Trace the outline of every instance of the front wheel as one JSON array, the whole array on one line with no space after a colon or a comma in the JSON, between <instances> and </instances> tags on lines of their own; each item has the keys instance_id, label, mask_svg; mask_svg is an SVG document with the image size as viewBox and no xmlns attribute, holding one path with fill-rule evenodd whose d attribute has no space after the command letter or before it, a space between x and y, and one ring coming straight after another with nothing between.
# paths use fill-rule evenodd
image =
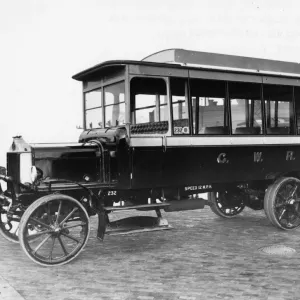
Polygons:
<instances>
[{"instance_id":1,"label":"front wheel","mask_svg":"<svg viewBox=\"0 0 300 300\"><path fill-rule=\"evenodd\" d=\"M300 226L300 181L298 178L290 177L286 177L284 178L280 178L268 187L264 200L264 208L266 215L273 225L281 229L286 230L290 230L296 228Z\"/></svg>"},{"instance_id":2,"label":"front wheel","mask_svg":"<svg viewBox=\"0 0 300 300\"><path fill-rule=\"evenodd\" d=\"M29 258L38 264L46 266L61 265L69 262L77 256L86 244L88 239L90 228L89 217L86 210L80 202L70 196L59 194L54 194L40 198L30 205L22 217L19 230L19 238L21 246Z\"/></svg>"},{"instance_id":3,"label":"front wheel","mask_svg":"<svg viewBox=\"0 0 300 300\"><path fill-rule=\"evenodd\" d=\"M211 209L215 214L224 218L231 218L242 212L245 207L245 205L243 201L242 195L241 195L237 193L232 193L227 191L223 191L221 192L212 192L208 193L208 202L210 203L210 207Z\"/></svg>"},{"instance_id":4,"label":"front wheel","mask_svg":"<svg viewBox=\"0 0 300 300\"><path fill-rule=\"evenodd\" d=\"M21 211L19 209L13 213L9 212L2 207L0 213L0 234L7 240L14 243L19 243L18 232L19 234L19 227Z\"/></svg>"}]
</instances>

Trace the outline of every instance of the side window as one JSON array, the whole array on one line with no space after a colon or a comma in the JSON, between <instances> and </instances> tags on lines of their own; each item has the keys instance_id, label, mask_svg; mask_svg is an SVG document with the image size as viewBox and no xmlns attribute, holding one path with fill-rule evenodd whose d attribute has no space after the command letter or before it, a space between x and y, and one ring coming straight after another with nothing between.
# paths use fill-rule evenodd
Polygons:
<instances>
[{"instance_id":1,"label":"side window","mask_svg":"<svg viewBox=\"0 0 300 300\"><path fill-rule=\"evenodd\" d=\"M136 125L140 124L140 126L132 126L132 133L164 133L168 131L168 116L167 93L166 83L164 79L156 78L148 78L136 77L131 80L130 90L131 96L131 116L132 124Z\"/></svg>"},{"instance_id":2,"label":"side window","mask_svg":"<svg viewBox=\"0 0 300 300\"><path fill-rule=\"evenodd\" d=\"M294 91L295 107L296 111L297 127L297 133L300 134L300 87L294 87Z\"/></svg>"},{"instance_id":3,"label":"side window","mask_svg":"<svg viewBox=\"0 0 300 300\"><path fill-rule=\"evenodd\" d=\"M266 134L275 134L284 135L293 134L292 110L293 88L292 86L271 85L263 84L263 95L265 103L266 119Z\"/></svg>"},{"instance_id":4,"label":"side window","mask_svg":"<svg viewBox=\"0 0 300 300\"><path fill-rule=\"evenodd\" d=\"M173 127L173 134L190 134L189 124L188 101L188 91L187 80L178 78L170 78L171 91L172 105Z\"/></svg>"},{"instance_id":5,"label":"side window","mask_svg":"<svg viewBox=\"0 0 300 300\"><path fill-rule=\"evenodd\" d=\"M103 127L102 116L102 89L98 89L93 91L85 93L85 123L86 129L97 128L101 128Z\"/></svg>"},{"instance_id":6,"label":"side window","mask_svg":"<svg viewBox=\"0 0 300 300\"><path fill-rule=\"evenodd\" d=\"M105 127L110 127L124 124L125 122L125 95L124 97L125 90L125 86L124 82L119 82L121 83L114 84L104 87L105 117Z\"/></svg>"},{"instance_id":7,"label":"side window","mask_svg":"<svg viewBox=\"0 0 300 300\"><path fill-rule=\"evenodd\" d=\"M262 117L261 94L261 84L254 83L234 82L229 82L228 86L229 90L229 94L231 114L232 128L232 133L235 134L258 135L263 133L262 126Z\"/></svg>"},{"instance_id":8,"label":"side window","mask_svg":"<svg viewBox=\"0 0 300 300\"><path fill-rule=\"evenodd\" d=\"M190 79L190 88L192 101L193 121L193 134L221 134L221 135L229 133L228 126L228 119L226 115L225 105L226 93L226 82L217 80Z\"/></svg>"}]
</instances>

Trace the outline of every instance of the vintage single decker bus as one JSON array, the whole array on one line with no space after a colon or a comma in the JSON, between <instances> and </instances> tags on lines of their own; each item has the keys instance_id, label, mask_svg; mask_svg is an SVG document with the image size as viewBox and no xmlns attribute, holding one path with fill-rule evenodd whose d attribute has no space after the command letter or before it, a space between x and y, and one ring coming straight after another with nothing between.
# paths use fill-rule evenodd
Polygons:
<instances>
[{"instance_id":1,"label":"vintage single decker bus","mask_svg":"<svg viewBox=\"0 0 300 300\"><path fill-rule=\"evenodd\" d=\"M15 137L7 155L7 168L2 168L0 179L7 182L7 189L0 192L1 217L0 230L3 236L10 241L19 242L29 258L42 265L59 265L70 261L78 255L87 242L90 228L90 216L98 215L98 238L102 239L109 224L109 215L112 211L128 209L153 210L157 212L157 226L168 227L167 223L160 215L161 208L168 212L203 208L206 204L218 215L225 218L231 218L243 211L246 206L256 210L264 209L267 217L273 225L281 229L290 230L300 226L300 65L296 63L174 49L154 53L140 61L118 60L105 62L74 75L74 79L83 83L83 130L77 143L28 144L20 137ZM208 192L208 201L200 195Z\"/></svg>"}]
</instances>

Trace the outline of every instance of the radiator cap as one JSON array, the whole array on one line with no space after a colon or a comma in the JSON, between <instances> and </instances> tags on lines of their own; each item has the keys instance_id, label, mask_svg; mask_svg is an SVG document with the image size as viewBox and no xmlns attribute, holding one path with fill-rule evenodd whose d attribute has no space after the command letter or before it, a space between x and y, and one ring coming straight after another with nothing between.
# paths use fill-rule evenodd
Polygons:
<instances>
[{"instance_id":1,"label":"radiator cap","mask_svg":"<svg viewBox=\"0 0 300 300\"><path fill-rule=\"evenodd\" d=\"M31 152L31 146L27 143L26 143L22 137L23 136L16 136L14 137L13 138L13 142L8 152L21 152L19 153L26 152Z\"/></svg>"}]
</instances>

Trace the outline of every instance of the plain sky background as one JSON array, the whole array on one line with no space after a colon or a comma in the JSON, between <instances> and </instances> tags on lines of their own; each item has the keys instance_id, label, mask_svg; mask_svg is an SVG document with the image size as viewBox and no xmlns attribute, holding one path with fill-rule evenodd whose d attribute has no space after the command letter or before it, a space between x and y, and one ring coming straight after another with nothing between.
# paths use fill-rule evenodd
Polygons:
<instances>
[{"instance_id":1,"label":"plain sky background","mask_svg":"<svg viewBox=\"0 0 300 300\"><path fill-rule=\"evenodd\" d=\"M171 48L181 48L202 51L272 59L296 62L300 63L300 2L296 0L262 0L258 1L244 0L194 0L151 0L146 1L135 0L0 0L0 84L1 88L0 99L0 165L6 165L5 154L11 143L13 135L22 135L27 142L56 142L77 141L80 131L75 127L82 124L82 106L81 83L73 80L71 76L80 71L106 60L117 59L128 59L139 60L156 51Z\"/></svg>"}]
</instances>

